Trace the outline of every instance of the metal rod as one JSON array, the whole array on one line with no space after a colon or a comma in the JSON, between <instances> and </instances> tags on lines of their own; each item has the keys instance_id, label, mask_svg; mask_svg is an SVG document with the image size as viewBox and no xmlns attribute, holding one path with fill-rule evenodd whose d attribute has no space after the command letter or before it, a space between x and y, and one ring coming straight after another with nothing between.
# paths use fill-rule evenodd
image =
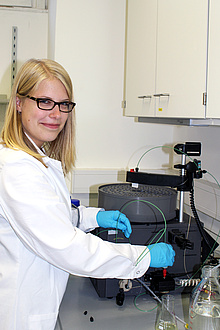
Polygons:
<instances>
[{"instance_id":1,"label":"metal rod","mask_svg":"<svg viewBox=\"0 0 220 330\"><path fill-rule=\"evenodd\" d=\"M184 204L184 191L180 191L179 208L179 222L181 223L183 222L183 218ZM182 154L182 163L180 164L185 165L186 163L186 155L184 154ZM185 172L185 168L182 168L181 171L181 176L184 176Z\"/></svg>"}]
</instances>

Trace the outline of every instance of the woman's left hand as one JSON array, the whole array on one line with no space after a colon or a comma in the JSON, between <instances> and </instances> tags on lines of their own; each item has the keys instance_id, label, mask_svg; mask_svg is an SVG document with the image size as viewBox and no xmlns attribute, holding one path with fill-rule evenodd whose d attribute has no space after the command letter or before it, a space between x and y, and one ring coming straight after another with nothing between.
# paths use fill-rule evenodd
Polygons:
<instances>
[{"instance_id":1,"label":"woman's left hand","mask_svg":"<svg viewBox=\"0 0 220 330\"><path fill-rule=\"evenodd\" d=\"M131 227L130 222L126 216L122 213L118 211L99 211L97 214L97 222L100 227L105 228L115 228L121 230L128 239L132 231Z\"/></svg>"}]
</instances>

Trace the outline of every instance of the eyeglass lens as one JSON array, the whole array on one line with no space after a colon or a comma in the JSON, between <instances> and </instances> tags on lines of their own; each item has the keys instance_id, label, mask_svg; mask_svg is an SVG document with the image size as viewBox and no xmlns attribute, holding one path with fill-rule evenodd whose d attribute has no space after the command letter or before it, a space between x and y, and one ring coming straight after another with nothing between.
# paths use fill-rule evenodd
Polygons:
<instances>
[{"instance_id":1,"label":"eyeglass lens","mask_svg":"<svg viewBox=\"0 0 220 330\"><path fill-rule=\"evenodd\" d=\"M45 110L49 110L54 108L56 104L58 104L61 111L69 111L73 109L74 104L69 102L63 102L57 103L49 99L38 99L38 105L41 109Z\"/></svg>"}]
</instances>

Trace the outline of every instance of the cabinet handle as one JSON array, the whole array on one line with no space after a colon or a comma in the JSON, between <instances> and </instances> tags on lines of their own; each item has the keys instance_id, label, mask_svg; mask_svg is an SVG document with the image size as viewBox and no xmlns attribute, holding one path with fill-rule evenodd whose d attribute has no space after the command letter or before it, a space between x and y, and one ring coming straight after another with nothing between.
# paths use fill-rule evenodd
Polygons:
<instances>
[{"instance_id":1,"label":"cabinet handle","mask_svg":"<svg viewBox=\"0 0 220 330\"><path fill-rule=\"evenodd\" d=\"M168 93L158 93L160 94L155 94L152 96L156 97L160 97L167 96L167 97L171 95Z\"/></svg>"},{"instance_id":2,"label":"cabinet handle","mask_svg":"<svg viewBox=\"0 0 220 330\"><path fill-rule=\"evenodd\" d=\"M148 96L142 95L144 96L138 96L138 98L143 98L141 99L150 98L153 96L150 95L146 95Z\"/></svg>"}]
</instances>

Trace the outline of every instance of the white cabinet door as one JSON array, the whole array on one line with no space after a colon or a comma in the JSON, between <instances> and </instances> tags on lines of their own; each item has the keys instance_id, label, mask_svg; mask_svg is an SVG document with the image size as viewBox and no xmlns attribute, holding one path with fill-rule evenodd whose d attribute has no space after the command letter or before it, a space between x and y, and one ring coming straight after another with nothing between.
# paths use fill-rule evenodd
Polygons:
<instances>
[{"instance_id":1,"label":"white cabinet door","mask_svg":"<svg viewBox=\"0 0 220 330\"><path fill-rule=\"evenodd\" d=\"M204 118L205 114L205 107L203 104L203 93L206 92L206 68L207 46L208 7L208 0L158 0L158 26L157 49L156 94L169 94L169 97L157 97L156 112L156 116L164 117L195 118Z\"/></svg>"},{"instance_id":2,"label":"white cabinet door","mask_svg":"<svg viewBox=\"0 0 220 330\"><path fill-rule=\"evenodd\" d=\"M151 0L128 0L127 53L126 102L127 100L125 114L142 117L191 118L205 118L205 107L203 104L203 95L206 91L206 67L207 43L208 0L161 0L155 1Z\"/></svg>"},{"instance_id":3,"label":"white cabinet door","mask_svg":"<svg viewBox=\"0 0 220 330\"><path fill-rule=\"evenodd\" d=\"M206 118L220 118L220 109L219 105L220 93L220 44L219 40L220 30L220 22L219 18L220 8L220 0L210 0L210 13L209 36L209 45L208 62L207 95L207 107Z\"/></svg>"},{"instance_id":4,"label":"white cabinet door","mask_svg":"<svg viewBox=\"0 0 220 330\"><path fill-rule=\"evenodd\" d=\"M125 97L126 101L125 115L129 116L155 116L155 110L153 96L155 89L156 52L156 35L157 13L157 1L147 0L129 0L128 3L127 30L127 40L126 63L126 87L125 85L126 95Z\"/></svg>"}]
</instances>

